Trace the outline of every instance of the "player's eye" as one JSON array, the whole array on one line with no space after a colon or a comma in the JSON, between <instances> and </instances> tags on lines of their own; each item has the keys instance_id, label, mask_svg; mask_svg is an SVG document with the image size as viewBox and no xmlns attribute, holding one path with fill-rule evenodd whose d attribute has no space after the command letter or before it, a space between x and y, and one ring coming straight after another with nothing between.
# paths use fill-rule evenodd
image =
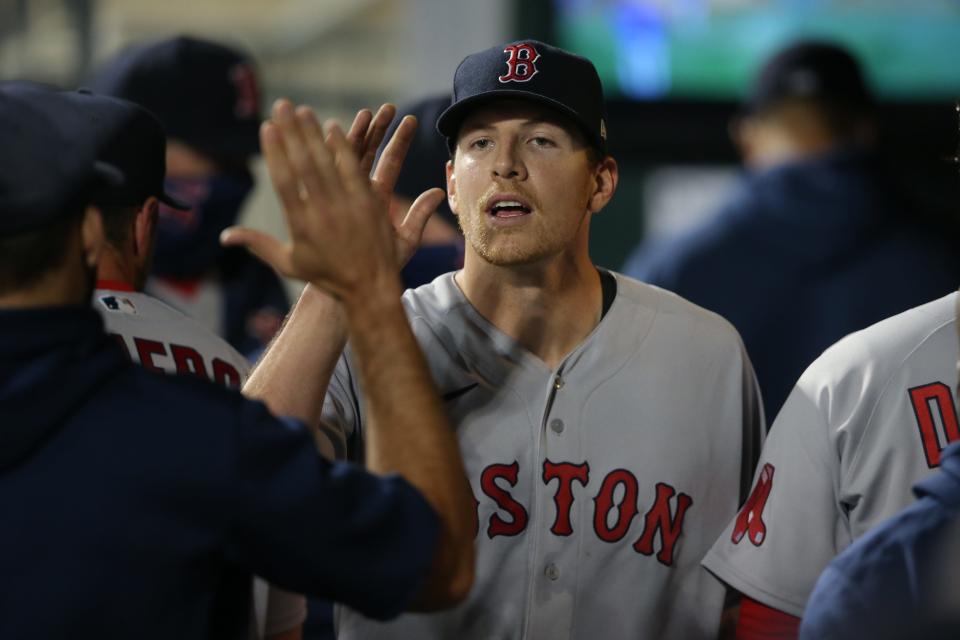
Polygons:
<instances>
[{"instance_id":1,"label":"player's eye","mask_svg":"<svg viewBox=\"0 0 960 640\"><path fill-rule=\"evenodd\" d=\"M537 147L548 147L555 146L555 143L549 138L542 136L535 136L530 139L531 144Z\"/></svg>"},{"instance_id":2,"label":"player's eye","mask_svg":"<svg viewBox=\"0 0 960 640\"><path fill-rule=\"evenodd\" d=\"M478 138L470 143L470 148L475 149L481 150L489 148L492 144L491 140L487 138Z\"/></svg>"}]
</instances>

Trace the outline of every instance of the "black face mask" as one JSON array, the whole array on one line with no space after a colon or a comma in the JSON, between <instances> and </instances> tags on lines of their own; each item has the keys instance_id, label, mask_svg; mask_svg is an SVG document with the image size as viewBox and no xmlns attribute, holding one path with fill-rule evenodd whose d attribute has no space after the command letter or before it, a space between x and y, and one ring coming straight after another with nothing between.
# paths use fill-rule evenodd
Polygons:
<instances>
[{"instance_id":1,"label":"black face mask","mask_svg":"<svg viewBox=\"0 0 960 640\"><path fill-rule=\"evenodd\" d=\"M172 178L165 181L165 189L169 194L192 207L189 211L179 211L161 204L152 273L157 276L178 279L193 279L201 277L216 265L222 254L219 237L222 230L235 223L242 205L253 187L253 178L247 171L215 174L200 178Z\"/></svg>"}]
</instances>

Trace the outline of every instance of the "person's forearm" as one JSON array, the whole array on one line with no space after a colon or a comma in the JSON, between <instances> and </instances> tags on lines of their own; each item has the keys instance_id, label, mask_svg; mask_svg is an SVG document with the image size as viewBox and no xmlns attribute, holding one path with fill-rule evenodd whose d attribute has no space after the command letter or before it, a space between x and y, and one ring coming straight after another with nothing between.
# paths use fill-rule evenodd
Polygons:
<instances>
[{"instance_id":1,"label":"person's forearm","mask_svg":"<svg viewBox=\"0 0 960 640\"><path fill-rule=\"evenodd\" d=\"M360 296L345 303L350 339L364 394L367 426L364 433L366 464L374 473L399 473L418 489L437 511L441 521L440 547L431 576L418 604L425 609L441 606L465 597L473 579L472 495L459 454L459 445L441 402L423 355L410 327L401 303L399 282L384 285L386 293Z\"/></svg>"},{"instance_id":2,"label":"person's forearm","mask_svg":"<svg viewBox=\"0 0 960 640\"><path fill-rule=\"evenodd\" d=\"M307 285L282 328L252 372L243 388L243 392L246 396L264 401L274 415L295 417L309 425L316 425L319 421L328 384L346 340L346 327L341 307L331 296Z\"/></svg>"}]
</instances>

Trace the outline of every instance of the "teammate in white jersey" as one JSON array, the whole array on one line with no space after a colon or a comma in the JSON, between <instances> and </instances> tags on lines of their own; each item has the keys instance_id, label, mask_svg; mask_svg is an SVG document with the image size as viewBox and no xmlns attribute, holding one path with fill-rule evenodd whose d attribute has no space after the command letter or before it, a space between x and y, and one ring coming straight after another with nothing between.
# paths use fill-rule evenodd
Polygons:
<instances>
[{"instance_id":1,"label":"teammate in white jersey","mask_svg":"<svg viewBox=\"0 0 960 640\"><path fill-rule=\"evenodd\" d=\"M225 341L193 319L141 291L148 273L152 255L159 200L173 207L183 206L164 192L165 137L158 121L141 107L120 99L91 95L85 102L89 109L91 123L101 144L100 159L122 168L126 176L126 184L99 195L107 243L97 268L98 281L92 304L103 316L106 332L115 336L129 357L147 369L170 374L198 375L227 387L239 389L249 372L249 363ZM250 637L289 640L299 638L306 611L303 597L275 588L258 579L255 583Z\"/></svg>"},{"instance_id":2,"label":"teammate in white jersey","mask_svg":"<svg viewBox=\"0 0 960 640\"><path fill-rule=\"evenodd\" d=\"M953 391L956 377L958 343L954 293L856 332L831 347L805 371L773 424L757 470L755 487L743 508L725 530L704 560L705 566L746 597L741 610L743 625L759 633L777 629L786 637L794 636L807 600L819 576L832 558L871 528L914 502L911 487L938 467L942 449L960 437ZM762 637L743 632L743 638Z\"/></svg>"},{"instance_id":3,"label":"teammate in white jersey","mask_svg":"<svg viewBox=\"0 0 960 640\"><path fill-rule=\"evenodd\" d=\"M746 493L764 429L754 374L735 330L721 318L664 291L594 267L587 252L589 223L615 193L618 165L607 153L602 88L591 62L534 40L495 47L466 58L456 73L453 103L437 123L454 153L448 167L448 200L467 237L465 267L404 295L403 303L457 431L477 509L477 579L468 601L449 613L406 616L384 625L343 609L337 614L339 638L593 638L714 638L720 625L726 588L699 565L702 557ZM275 411L314 415L337 449L353 455L370 430L349 348L338 361L344 338L335 301L308 287L250 383ZM230 231L226 241L246 244L282 269L283 258L276 242L252 232ZM401 253L408 256L424 220L417 204L398 230ZM385 201L396 170L397 155L385 151L373 179ZM314 135L309 112L280 103L274 117ZM362 111L350 136L361 149L381 120ZM325 406L307 404L305 380L328 387ZM399 147L409 140L412 121L398 127ZM440 198L440 190L430 190L417 201L423 206ZM285 206L301 206L297 197L288 195ZM306 151L288 150L293 162ZM304 184L300 198L309 198L310 185Z\"/></svg>"}]
</instances>

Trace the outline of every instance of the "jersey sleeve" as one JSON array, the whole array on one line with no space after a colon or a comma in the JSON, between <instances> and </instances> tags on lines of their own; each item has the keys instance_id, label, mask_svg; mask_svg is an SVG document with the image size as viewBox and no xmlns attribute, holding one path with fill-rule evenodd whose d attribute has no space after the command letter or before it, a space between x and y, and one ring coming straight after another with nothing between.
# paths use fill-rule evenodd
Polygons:
<instances>
[{"instance_id":1,"label":"jersey sleeve","mask_svg":"<svg viewBox=\"0 0 960 640\"><path fill-rule=\"evenodd\" d=\"M378 477L348 463L326 461L317 454L311 435L301 423L275 420L260 403L245 403L236 448L236 475L229 487L234 514L226 542L227 560L288 590L339 601L375 619L387 619L402 612L420 590L432 562L439 527L437 515L421 494L399 476Z\"/></svg>"},{"instance_id":2,"label":"jersey sleeve","mask_svg":"<svg viewBox=\"0 0 960 640\"><path fill-rule=\"evenodd\" d=\"M359 462L360 454L349 445L358 441L361 424L360 400L350 363L348 346L338 361L330 380L324 402L319 427L320 435L330 443L335 458L341 460L351 458Z\"/></svg>"},{"instance_id":3,"label":"jersey sleeve","mask_svg":"<svg viewBox=\"0 0 960 640\"><path fill-rule=\"evenodd\" d=\"M805 603L820 573L837 553L836 535L840 526L836 497L840 471L838 455L831 448L828 430L821 413L801 387L796 387L773 424L762 452L754 477L753 487L746 501L705 557L704 566L733 588L761 603L798 617L802 615Z\"/></svg>"}]
</instances>

